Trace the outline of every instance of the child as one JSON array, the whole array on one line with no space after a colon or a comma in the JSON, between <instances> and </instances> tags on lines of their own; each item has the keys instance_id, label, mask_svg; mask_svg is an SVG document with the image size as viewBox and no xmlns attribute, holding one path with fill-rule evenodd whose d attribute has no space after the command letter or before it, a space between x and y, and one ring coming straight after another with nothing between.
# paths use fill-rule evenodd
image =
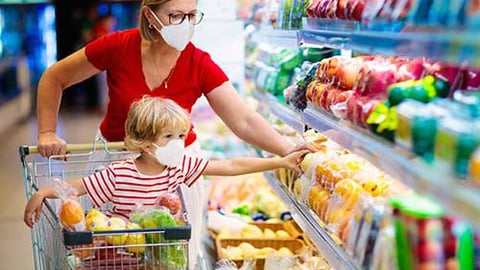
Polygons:
<instances>
[{"instance_id":1,"label":"child","mask_svg":"<svg viewBox=\"0 0 480 270\"><path fill-rule=\"evenodd\" d=\"M147 206L152 206L160 195L175 191L179 185L192 186L201 175L209 175L230 176L270 170L282 167L299 170L299 163L308 150L298 151L284 157L266 158L246 157L223 160L206 160L201 158L184 155L184 141L190 127L190 123L187 113L173 101L156 97L146 97L132 104L125 125L126 136L124 141L128 150L141 153L135 158L128 158L122 161L113 162L104 170L82 178L67 181L77 190L79 196L87 194L97 207L112 201L113 206L106 215L111 216L118 216L128 219L136 204ZM47 198L56 198L53 187L48 187L39 190L29 200L24 211L24 222L31 228L39 219L43 200Z\"/></svg>"}]
</instances>

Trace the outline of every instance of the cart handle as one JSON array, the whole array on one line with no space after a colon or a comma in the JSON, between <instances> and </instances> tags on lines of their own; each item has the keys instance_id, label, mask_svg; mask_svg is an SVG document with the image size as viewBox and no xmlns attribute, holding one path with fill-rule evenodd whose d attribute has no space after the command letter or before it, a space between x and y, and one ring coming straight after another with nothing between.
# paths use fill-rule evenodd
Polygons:
<instances>
[{"instance_id":1,"label":"cart handle","mask_svg":"<svg viewBox=\"0 0 480 270\"><path fill-rule=\"evenodd\" d=\"M67 144L66 148L67 152L86 151L92 151L96 149L97 149L97 142L91 142L93 143L71 144ZM103 148L107 151L112 150L125 150L125 145L123 141L119 142L104 142L100 143L103 144ZM38 154L38 148L37 146L33 146L23 145L24 146L20 146L20 150L21 156L25 156L31 154ZM98 147L99 148L102 146Z\"/></svg>"}]
</instances>

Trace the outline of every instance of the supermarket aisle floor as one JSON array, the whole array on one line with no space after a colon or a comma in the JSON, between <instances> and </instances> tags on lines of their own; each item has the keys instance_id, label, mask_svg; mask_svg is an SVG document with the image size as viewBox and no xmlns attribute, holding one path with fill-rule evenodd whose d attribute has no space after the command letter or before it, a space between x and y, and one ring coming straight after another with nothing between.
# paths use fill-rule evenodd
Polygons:
<instances>
[{"instance_id":1,"label":"supermarket aisle floor","mask_svg":"<svg viewBox=\"0 0 480 270\"><path fill-rule=\"evenodd\" d=\"M33 264L31 243L29 229L23 224L23 208L26 202L24 188L24 184L21 164L19 158L18 147L23 144L35 144L36 134L36 119L32 118L25 121L15 126L10 131L0 135L0 186L0 242L0 269L33 269ZM96 133L101 117L95 114L79 113L65 113L61 115L59 122L60 131L63 137L69 138L69 143L83 143L92 141Z\"/></svg>"}]
</instances>

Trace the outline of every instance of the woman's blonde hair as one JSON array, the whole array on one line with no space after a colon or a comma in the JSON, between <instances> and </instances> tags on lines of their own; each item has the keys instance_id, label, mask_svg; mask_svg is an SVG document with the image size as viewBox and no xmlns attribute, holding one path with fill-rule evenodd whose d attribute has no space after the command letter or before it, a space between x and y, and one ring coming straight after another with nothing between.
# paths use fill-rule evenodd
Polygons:
<instances>
[{"instance_id":1,"label":"woman's blonde hair","mask_svg":"<svg viewBox=\"0 0 480 270\"><path fill-rule=\"evenodd\" d=\"M187 112L175 102L171 100L158 97L154 97L144 96L142 99L135 102L131 105L125 124L125 145L129 151L140 151L140 149L149 145L156 140L163 130L167 129L178 130L188 132L190 125L190 120Z\"/></svg>"},{"instance_id":2,"label":"woman's blonde hair","mask_svg":"<svg viewBox=\"0 0 480 270\"><path fill-rule=\"evenodd\" d=\"M150 27L150 25L148 21L143 12L143 7L146 6L150 8L151 10L155 12L159 6L172 0L143 0L141 6L140 5L139 20L139 24L140 32L142 37L147 40L152 41L155 39L155 29Z\"/></svg>"}]
</instances>

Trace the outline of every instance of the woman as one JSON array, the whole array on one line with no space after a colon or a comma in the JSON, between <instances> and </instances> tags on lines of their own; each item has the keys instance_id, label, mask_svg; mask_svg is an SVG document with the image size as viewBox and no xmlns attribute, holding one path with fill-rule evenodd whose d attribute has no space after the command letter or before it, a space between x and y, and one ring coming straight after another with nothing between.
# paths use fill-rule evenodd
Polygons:
<instances>
[{"instance_id":1,"label":"woman","mask_svg":"<svg viewBox=\"0 0 480 270\"><path fill-rule=\"evenodd\" d=\"M139 22L139 29L132 29L107 35L88 44L83 48L48 68L44 73L38 85L38 145L40 153L44 156L66 153L66 142L56 135L57 120L62 91L67 88L105 70L107 74L109 93L109 102L105 117L101 123L100 132L107 141L122 141L124 136L123 126L129 107L133 100L138 99L145 94L173 99L189 112L199 96L204 95L215 112L235 134L245 141L266 151L284 156L293 150L293 146L276 133L266 121L243 102L224 73L211 59L209 55L198 49L189 41L193 34L194 24L200 23L204 14L196 10L196 0L143 0ZM186 142L188 146L195 141L195 134L192 129Z\"/></svg>"},{"instance_id":2,"label":"woman","mask_svg":"<svg viewBox=\"0 0 480 270\"><path fill-rule=\"evenodd\" d=\"M249 108L242 100L223 71L213 62L208 54L195 47L190 41L193 35L194 26L202 21L203 13L197 10L197 0L142 0L138 29L131 29L106 35L88 44L83 48L48 68L40 79L38 87L38 136L37 143L39 152L44 156L66 153L66 142L56 135L56 131L60 101L64 89L106 70L109 100L105 116L100 126L100 134L108 141L122 141L124 137L124 124L131 103L145 95L156 96L172 99L189 112L197 99L203 94L215 112L236 135L246 142L269 152L283 156L293 151L295 147L284 139L257 113ZM187 200L186 205L191 224L201 222L202 217L199 209L204 202L202 198L203 190L194 191L184 189ZM192 126L184 143L191 149L196 137ZM195 236L201 233L192 231L191 250L197 250ZM197 223L193 228L201 228Z\"/></svg>"}]
</instances>

